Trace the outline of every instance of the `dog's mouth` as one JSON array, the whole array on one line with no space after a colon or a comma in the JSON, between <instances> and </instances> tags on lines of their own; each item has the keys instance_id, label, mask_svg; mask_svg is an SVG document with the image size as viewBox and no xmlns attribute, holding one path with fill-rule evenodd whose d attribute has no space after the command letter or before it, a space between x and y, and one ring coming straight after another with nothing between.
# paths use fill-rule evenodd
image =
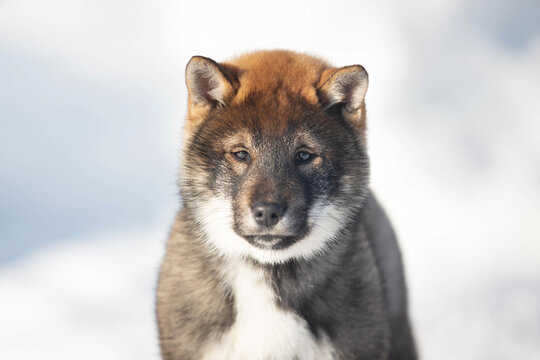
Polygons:
<instances>
[{"instance_id":1,"label":"dog's mouth","mask_svg":"<svg viewBox=\"0 0 540 360\"><path fill-rule=\"evenodd\" d=\"M286 248L293 244L296 240L296 237L292 236L285 236L263 235L253 235L249 236L243 236L250 244L254 246L262 249L271 250L277 250Z\"/></svg>"}]
</instances>

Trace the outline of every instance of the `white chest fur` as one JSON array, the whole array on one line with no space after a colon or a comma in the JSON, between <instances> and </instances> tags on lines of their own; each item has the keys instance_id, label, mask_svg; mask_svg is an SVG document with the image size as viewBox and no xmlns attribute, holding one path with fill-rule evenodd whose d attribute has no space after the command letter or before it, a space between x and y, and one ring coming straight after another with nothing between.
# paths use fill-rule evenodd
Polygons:
<instances>
[{"instance_id":1,"label":"white chest fur","mask_svg":"<svg viewBox=\"0 0 540 360\"><path fill-rule=\"evenodd\" d=\"M310 331L305 320L293 313L281 309L275 304L276 296L262 270L255 268L239 260L235 265L231 267L226 275L233 288L237 315L234 323L230 329L219 339L209 347L204 355L203 360L333 360L334 349L326 337L321 340L317 340Z\"/></svg>"}]
</instances>

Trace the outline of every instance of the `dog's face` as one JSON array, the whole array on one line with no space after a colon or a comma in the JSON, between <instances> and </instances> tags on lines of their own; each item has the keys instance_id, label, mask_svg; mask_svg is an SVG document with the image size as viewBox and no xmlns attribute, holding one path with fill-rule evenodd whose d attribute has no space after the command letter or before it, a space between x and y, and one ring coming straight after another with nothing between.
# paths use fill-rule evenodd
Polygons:
<instances>
[{"instance_id":1,"label":"dog's face","mask_svg":"<svg viewBox=\"0 0 540 360\"><path fill-rule=\"evenodd\" d=\"M363 93L361 103L346 110L350 102L332 100L332 86L342 93L354 91L361 80L346 72L353 84L331 83L331 76L321 84L307 83L314 91L298 92L283 84L249 92L245 87L250 80L245 78L250 69L239 69L229 65L219 65L208 59L196 58L188 64L187 73L188 88L190 92L190 122L183 158L182 192L186 208L191 211L204 240L221 254L250 257L262 263L282 262L297 257L308 257L324 249L329 245L361 207L367 188L368 164L363 137ZM263 70L279 80L279 74L271 67Z\"/></svg>"}]
</instances>

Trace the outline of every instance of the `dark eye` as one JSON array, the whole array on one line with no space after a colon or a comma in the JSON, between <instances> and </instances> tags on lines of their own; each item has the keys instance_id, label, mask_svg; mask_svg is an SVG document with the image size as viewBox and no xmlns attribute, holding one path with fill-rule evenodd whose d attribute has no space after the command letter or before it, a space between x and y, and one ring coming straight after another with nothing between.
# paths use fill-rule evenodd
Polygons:
<instances>
[{"instance_id":1,"label":"dark eye","mask_svg":"<svg viewBox=\"0 0 540 360\"><path fill-rule=\"evenodd\" d=\"M314 155L308 152L304 151L301 151L297 153L297 158L298 162L302 163L306 163L312 160L312 159Z\"/></svg>"},{"instance_id":2,"label":"dark eye","mask_svg":"<svg viewBox=\"0 0 540 360\"><path fill-rule=\"evenodd\" d=\"M247 151L241 150L242 151L233 152L233 154L237 160L244 162L248 160L249 158L249 154Z\"/></svg>"}]
</instances>

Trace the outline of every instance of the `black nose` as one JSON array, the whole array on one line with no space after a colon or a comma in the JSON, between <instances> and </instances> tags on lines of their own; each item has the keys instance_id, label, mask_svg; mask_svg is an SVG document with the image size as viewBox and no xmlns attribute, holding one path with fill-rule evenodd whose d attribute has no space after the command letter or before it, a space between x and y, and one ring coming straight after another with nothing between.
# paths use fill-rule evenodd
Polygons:
<instances>
[{"instance_id":1,"label":"black nose","mask_svg":"<svg viewBox=\"0 0 540 360\"><path fill-rule=\"evenodd\" d=\"M255 220L258 224L263 226L270 227L278 223L280 219L283 215L285 211L285 206L275 203L268 203L258 202L253 206L252 211L253 216Z\"/></svg>"}]
</instances>

